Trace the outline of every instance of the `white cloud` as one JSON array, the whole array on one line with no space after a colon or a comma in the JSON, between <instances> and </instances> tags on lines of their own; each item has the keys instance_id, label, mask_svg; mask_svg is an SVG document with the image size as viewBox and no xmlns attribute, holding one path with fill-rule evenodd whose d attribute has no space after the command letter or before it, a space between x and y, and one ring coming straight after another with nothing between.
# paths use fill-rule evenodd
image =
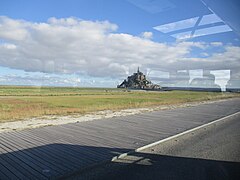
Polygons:
<instances>
[{"instance_id":1,"label":"white cloud","mask_svg":"<svg viewBox=\"0 0 240 180\"><path fill-rule=\"evenodd\" d=\"M145 32L144 38L131 35L122 33L116 33L117 25L111 23L107 21L86 21L71 17L59 19L51 18L46 23L36 23L12 19L2 16L0 19L0 37L5 44L0 44L0 66L36 72L61 73L69 74L76 73L84 74L95 77L124 77L128 74L136 70L139 65L146 69L157 68L165 70L178 69L197 69L208 68L225 69L226 65L228 69L235 68L240 68L239 58L240 60L240 47L227 46L224 53L211 55L207 58L191 58L190 55L192 47L204 49L211 45L201 42L179 42L168 45L164 43L158 43L145 38L151 37L151 32Z\"/></svg>"},{"instance_id":2,"label":"white cloud","mask_svg":"<svg viewBox=\"0 0 240 180\"><path fill-rule=\"evenodd\" d=\"M204 52L205 53L201 53L201 55L206 57L210 55L209 54Z\"/></svg>"},{"instance_id":3,"label":"white cloud","mask_svg":"<svg viewBox=\"0 0 240 180\"><path fill-rule=\"evenodd\" d=\"M4 44L0 44L0 47L7 49L16 49L16 45L8 43L2 43Z\"/></svg>"},{"instance_id":4,"label":"white cloud","mask_svg":"<svg viewBox=\"0 0 240 180\"><path fill-rule=\"evenodd\" d=\"M47 86L82 86L82 83L80 78L79 77L67 76L47 75L43 73L44 74L38 75L40 74L33 76L35 75L22 75L12 74L0 75L0 82L1 84L10 85L18 84L19 85L28 85Z\"/></svg>"},{"instance_id":5,"label":"white cloud","mask_svg":"<svg viewBox=\"0 0 240 180\"><path fill-rule=\"evenodd\" d=\"M0 38L12 40L20 41L25 39L28 35L28 30L26 29L30 24L28 22L20 20L16 20L1 16L0 19Z\"/></svg>"},{"instance_id":6,"label":"white cloud","mask_svg":"<svg viewBox=\"0 0 240 180\"><path fill-rule=\"evenodd\" d=\"M223 43L221 42L213 42L209 43L213 46L219 47L217 46L223 46Z\"/></svg>"},{"instance_id":7,"label":"white cloud","mask_svg":"<svg viewBox=\"0 0 240 180\"><path fill-rule=\"evenodd\" d=\"M153 33L151 32L144 32L140 35L144 38L147 39L152 39L153 37Z\"/></svg>"}]
</instances>

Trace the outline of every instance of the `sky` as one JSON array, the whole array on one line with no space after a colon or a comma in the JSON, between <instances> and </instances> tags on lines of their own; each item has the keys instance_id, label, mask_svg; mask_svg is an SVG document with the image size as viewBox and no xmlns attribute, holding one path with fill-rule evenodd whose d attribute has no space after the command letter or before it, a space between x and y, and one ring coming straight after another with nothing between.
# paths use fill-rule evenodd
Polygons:
<instances>
[{"instance_id":1,"label":"sky","mask_svg":"<svg viewBox=\"0 0 240 180\"><path fill-rule=\"evenodd\" d=\"M236 24L238 20L233 11L219 13L223 5L220 3L215 12L199 0L185 0L180 2L176 0L106 0L102 1L96 0L6 0L0 0L0 85L25 85L95 87L114 87L129 75L136 71L138 67L154 82L167 86L188 86L192 81L195 86L215 87L220 86L223 90L230 79L232 87L240 87L240 44L239 35L236 30ZM231 24L226 24L224 20L231 16L231 20ZM204 84L201 79L205 79Z\"/></svg>"}]
</instances>

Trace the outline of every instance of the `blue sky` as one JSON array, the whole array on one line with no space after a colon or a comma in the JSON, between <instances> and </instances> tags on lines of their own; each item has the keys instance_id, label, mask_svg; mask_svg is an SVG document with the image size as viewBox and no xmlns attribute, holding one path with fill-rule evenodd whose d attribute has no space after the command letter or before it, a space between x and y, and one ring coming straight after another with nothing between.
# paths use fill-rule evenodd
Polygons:
<instances>
[{"instance_id":1,"label":"blue sky","mask_svg":"<svg viewBox=\"0 0 240 180\"><path fill-rule=\"evenodd\" d=\"M222 71L223 82L229 77L229 69L233 69L235 79L239 78L239 55L238 51L240 45L239 36L233 32L231 27L227 24L216 14L198 0L191 1L187 0L181 3L174 0L118 0L114 1L110 0L101 1L97 0L37 0L33 1L27 0L1 0L0 5L0 78L0 84L37 85L113 87L128 75L133 73L139 65L144 73L148 73L150 78L158 83L169 84L167 79L162 82L156 80L166 77L163 74L186 70L199 71L206 68L210 71L223 70L216 73L220 79ZM148 72L159 71L153 75ZM236 16L232 21L238 21ZM178 85L182 83L178 80ZM172 85L176 82L171 81ZM227 83L222 83L221 86Z\"/></svg>"}]
</instances>

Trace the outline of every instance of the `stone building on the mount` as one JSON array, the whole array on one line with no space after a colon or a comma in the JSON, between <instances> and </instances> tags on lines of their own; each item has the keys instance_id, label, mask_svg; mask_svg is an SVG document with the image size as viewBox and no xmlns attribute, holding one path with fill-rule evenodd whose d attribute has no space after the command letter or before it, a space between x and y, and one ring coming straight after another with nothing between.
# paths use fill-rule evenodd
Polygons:
<instances>
[{"instance_id":1,"label":"stone building on the mount","mask_svg":"<svg viewBox=\"0 0 240 180\"><path fill-rule=\"evenodd\" d=\"M128 78L124 80L121 84L116 87L118 88L122 88L139 89L151 89L155 90L160 89L162 88L159 85L155 84L153 84L149 79L148 81L146 77L139 69L138 67L138 71L132 75L130 76L128 76Z\"/></svg>"}]
</instances>

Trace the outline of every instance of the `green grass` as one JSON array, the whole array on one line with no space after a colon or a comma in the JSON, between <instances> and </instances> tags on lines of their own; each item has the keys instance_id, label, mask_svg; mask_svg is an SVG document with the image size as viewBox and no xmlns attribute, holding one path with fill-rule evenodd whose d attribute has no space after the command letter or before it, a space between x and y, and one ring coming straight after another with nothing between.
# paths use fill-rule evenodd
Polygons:
<instances>
[{"instance_id":1,"label":"green grass","mask_svg":"<svg viewBox=\"0 0 240 180\"><path fill-rule=\"evenodd\" d=\"M129 92L121 89L86 88L41 87L24 87L4 86L0 86L0 122L13 121L26 118L43 116L46 115L58 115L81 114L85 114L91 112L103 110L118 110L130 108L150 107L162 105L179 104L189 102L194 102L206 100L211 100L235 97L240 95L238 94L226 93L204 92L180 91L156 92L134 91Z\"/></svg>"}]
</instances>

